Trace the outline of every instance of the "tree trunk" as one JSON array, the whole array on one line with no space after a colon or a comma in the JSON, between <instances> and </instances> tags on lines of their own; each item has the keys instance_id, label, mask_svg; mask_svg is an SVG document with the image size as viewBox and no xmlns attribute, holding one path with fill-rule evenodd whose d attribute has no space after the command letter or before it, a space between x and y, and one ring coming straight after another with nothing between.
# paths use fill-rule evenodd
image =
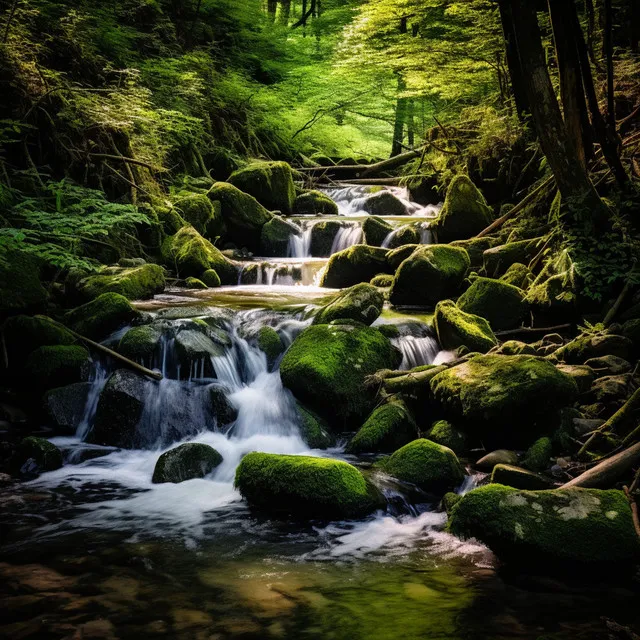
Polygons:
<instances>
[{"instance_id":1,"label":"tree trunk","mask_svg":"<svg viewBox=\"0 0 640 640\"><path fill-rule=\"evenodd\" d=\"M594 44L595 22L595 14L593 0L585 0L585 12L587 19L587 48L590 60L595 63Z\"/></svg>"},{"instance_id":2,"label":"tree trunk","mask_svg":"<svg viewBox=\"0 0 640 640\"><path fill-rule=\"evenodd\" d=\"M284 26L288 26L290 16L291 6L291 0L280 0L280 7L279 22Z\"/></svg>"},{"instance_id":3,"label":"tree trunk","mask_svg":"<svg viewBox=\"0 0 640 640\"><path fill-rule=\"evenodd\" d=\"M277 9L277 0L267 0L267 9L268 17L271 22L275 22L276 13Z\"/></svg>"},{"instance_id":4,"label":"tree trunk","mask_svg":"<svg viewBox=\"0 0 640 640\"><path fill-rule=\"evenodd\" d=\"M640 459L640 443L638 443L611 457L604 460L595 466L560 487L561 489L574 487L593 488L610 488L636 465Z\"/></svg>"},{"instance_id":5,"label":"tree trunk","mask_svg":"<svg viewBox=\"0 0 640 640\"><path fill-rule=\"evenodd\" d=\"M613 32L612 4L611 0L604 0L605 28L604 26L603 46L605 54L607 75L607 126L615 131L616 127L615 107L614 84L613 51Z\"/></svg>"},{"instance_id":6,"label":"tree trunk","mask_svg":"<svg viewBox=\"0 0 640 640\"><path fill-rule=\"evenodd\" d=\"M398 96L396 104L394 129L391 156L392 157L399 155L402 151L402 144L404 136L404 127L406 112L406 108L407 98L400 97L406 86L404 80L400 72L398 72Z\"/></svg>"},{"instance_id":7,"label":"tree trunk","mask_svg":"<svg viewBox=\"0 0 640 640\"><path fill-rule=\"evenodd\" d=\"M409 147L413 148L415 144L415 119L414 115L415 111L415 102L413 98L409 98L407 101L407 142Z\"/></svg>"}]
</instances>

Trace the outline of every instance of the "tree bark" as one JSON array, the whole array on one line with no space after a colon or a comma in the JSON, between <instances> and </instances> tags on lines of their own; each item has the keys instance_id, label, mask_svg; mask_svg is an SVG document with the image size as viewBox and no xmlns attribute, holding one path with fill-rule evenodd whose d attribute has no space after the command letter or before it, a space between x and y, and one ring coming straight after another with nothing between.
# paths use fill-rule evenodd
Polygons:
<instances>
[{"instance_id":1,"label":"tree bark","mask_svg":"<svg viewBox=\"0 0 640 640\"><path fill-rule=\"evenodd\" d=\"M267 12L269 19L271 22L275 22L276 13L277 9L277 0L267 0Z\"/></svg>"},{"instance_id":2,"label":"tree bark","mask_svg":"<svg viewBox=\"0 0 640 640\"><path fill-rule=\"evenodd\" d=\"M397 90L399 94L396 103L394 127L391 157L399 155L402 151L402 144L404 137L404 127L406 115L406 109L407 99L401 96L402 92L406 89L406 85L400 71L398 73L398 83Z\"/></svg>"},{"instance_id":3,"label":"tree bark","mask_svg":"<svg viewBox=\"0 0 640 640\"><path fill-rule=\"evenodd\" d=\"M291 0L280 0L280 6L279 23L284 26L288 26L290 16L291 6Z\"/></svg>"},{"instance_id":4,"label":"tree bark","mask_svg":"<svg viewBox=\"0 0 640 640\"><path fill-rule=\"evenodd\" d=\"M595 466L560 487L561 489L574 487L593 488L609 488L617 481L623 477L640 459L640 442L611 457L604 460Z\"/></svg>"},{"instance_id":5,"label":"tree bark","mask_svg":"<svg viewBox=\"0 0 640 640\"><path fill-rule=\"evenodd\" d=\"M604 26L603 46L605 54L607 75L607 126L615 131L616 127L615 107L614 84L613 51L613 27L612 4L611 0L604 0L605 28Z\"/></svg>"},{"instance_id":6,"label":"tree bark","mask_svg":"<svg viewBox=\"0 0 640 640\"><path fill-rule=\"evenodd\" d=\"M408 146L412 148L415 144L415 119L414 115L415 111L415 101L412 97L407 100L407 142Z\"/></svg>"}]
</instances>

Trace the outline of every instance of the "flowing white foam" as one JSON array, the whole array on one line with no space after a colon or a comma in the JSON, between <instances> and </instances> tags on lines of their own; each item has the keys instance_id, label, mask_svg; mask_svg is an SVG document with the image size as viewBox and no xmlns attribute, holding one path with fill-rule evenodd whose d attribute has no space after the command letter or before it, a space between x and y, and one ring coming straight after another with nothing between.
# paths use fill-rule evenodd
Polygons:
<instances>
[{"instance_id":1,"label":"flowing white foam","mask_svg":"<svg viewBox=\"0 0 640 640\"><path fill-rule=\"evenodd\" d=\"M362 242L363 238L363 231L359 221L350 225L341 227L336 234L333 240L331 250L331 254L337 253Z\"/></svg>"}]
</instances>

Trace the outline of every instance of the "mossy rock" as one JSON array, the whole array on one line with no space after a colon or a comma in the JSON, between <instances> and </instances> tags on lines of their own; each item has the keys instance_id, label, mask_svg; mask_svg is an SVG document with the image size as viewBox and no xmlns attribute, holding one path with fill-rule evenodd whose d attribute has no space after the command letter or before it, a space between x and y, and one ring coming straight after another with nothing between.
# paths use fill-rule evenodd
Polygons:
<instances>
[{"instance_id":1,"label":"mossy rock","mask_svg":"<svg viewBox=\"0 0 640 640\"><path fill-rule=\"evenodd\" d=\"M185 288L195 290L202 290L207 289L207 285L199 279L194 277L187 277L184 282Z\"/></svg>"},{"instance_id":2,"label":"mossy rock","mask_svg":"<svg viewBox=\"0 0 640 640\"><path fill-rule=\"evenodd\" d=\"M368 216L362 223L362 228L367 244L371 246L381 246L386 237L393 231L393 226L377 216Z\"/></svg>"},{"instance_id":3,"label":"mossy rock","mask_svg":"<svg viewBox=\"0 0 640 640\"><path fill-rule=\"evenodd\" d=\"M29 254L16 250L3 250L0 260L0 319L14 314L25 313L34 313L44 310L48 300L48 295L40 280L41 262Z\"/></svg>"},{"instance_id":4,"label":"mossy rock","mask_svg":"<svg viewBox=\"0 0 640 640\"><path fill-rule=\"evenodd\" d=\"M442 506L447 514L448 516L452 511L453 507L458 503L462 496L456 493L452 492L446 492L442 499Z\"/></svg>"},{"instance_id":5,"label":"mossy rock","mask_svg":"<svg viewBox=\"0 0 640 640\"><path fill-rule=\"evenodd\" d=\"M303 440L310 448L325 449L335 444L335 438L330 434L330 430L328 425L319 415L303 406L300 402L296 402L296 404L299 420L299 426L300 434Z\"/></svg>"},{"instance_id":6,"label":"mossy rock","mask_svg":"<svg viewBox=\"0 0 640 640\"><path fill-rule=\"evenodd\" d=\"M158 352L160 343L162 336L162 331L157 325L145 325L129 329L121 339L118 346L118 352L124 356L134 361L145 363L148 365L152 364L155 356Z\"/></svg>"},{"instance_id":7,"label":"mossy rock","mask_svg":"<svg viewBox=\"0 0 640 640\"><path fill-rule=\"evenodd\" d=\"M340 288L349 287L359 283L369 282L376 274L390 272L386 260L387 250L381 248L364 245L354 245L331 256L321 280L321 287Z\"/></svg>"},{"instance_id":8,"label":"mossy rock","mask_svg":"<svg viewBox=\"0 0 640 640\"><path fill-rule=\"evenodd\" d=\"M279 357L285 350L285 346L280 336L276 330L269 326L262 326L258 332L257 337L257 344L260 349L266 355L269 368L272 368Z\"/></svg>"},{"instance_id":9,"label":"mossy rock","mask_svg":"<svg viewBox=\"0 0 640 640\"><path fill-rule=\"evenodd\" d=\"M227 387L222 385L209 385L209 396L211 409L216 418L218 428L222 426L230 425L238 418L238 410L229 399L229 391Z\"/></svg>"},{"instance_id":10,"label":"mossy rock","mask_svg":"<svg viewBox=\"0 0 640 640\"><path fill-rule=\"evenodd\" d=\"M47 390L81 381L87 377L90 361L89 353L84 347L76 345L57 345L55 346L43 346L36 349L27 357L22 372L24 379L39 390Z\"/></svg>"},{"instance_id":11,"label":"mossy rock","mask_svg":"<svg viewBox=\"0 0 640 640\"><path fill-rule=\"evenodd\" d=\"M414 245L406 245L389 251L387 255L387 261L392 272L395 272L402 263L408 258L418 249L423 247L423 245L416 244Z\"/></svg>"},{"instance_id":12,"label":"mossy rock","mask_svg":"<svg viewBox=\"0 0 640 640\"><path fill-rule=\"evenodd\" d=\"M167 236L171 236L177 233L182 227L187 226L187 223L174 208L165 207L161 207L156 210L156 212L163 231Z\"/></svg>"},{"instance_id":13,"label":"mossy rock","mask_svg":"<svg viewBox=\"0 0 640 640\"><path fill-rule=\"evenodd\" d=\"M521 341L515 340L508 340L491 350L491 353L494 353L504 355L536 355L537 353L536 349L531 345Z\"/></svg>"},{"instance_id":14,"label":"mossy rock","mask_svg":"<svg viewBox=\"0 0 640 640\"><path fill-rule=\"evenodd\" d=\"M444 243L471 238L487 227L493 220L492 212L483 195L468 177L463 175L458 175L449 183L444 203L438 219L430 226L436 234L439 242Z\"/></svg>"},{"instance_id":15,"label":"mossy rock","mask_svg":"<svg viewBox=\"0 0 640 640\"><path fill-rule=\"evenodd\" d=\"M18 445L11 462L11 467L14 472L29 476L48 471L53 471L62 467L63 463L63 458L60 449L52 443L45 439L40 437L30 436L22 440Z\"/></svg>"},{"instance_id":16,"label":"mossy rock","mask_svg":"<svg viewBox=\"0 0 640 640\"><path fill-rule=\"evenodd\" d=\"M497 240L491 237L483 237L481 238L471 238L464 240L457 240L450 243L450 246L459 247L465 249L468 253L472 269L473 268L480 268L483 264L483 255L486 250L497 245Z\"/></svg>"},{"instance_id":17,"label":"mossy rock","mask_svg":"<svg viewBox=\"0 0 640 640\"><path fill-rule=\"evenodd\" d=\"M434 398L448 417L460 428L495 441L531 442L541 427L548 429L547 421L554 416L559 409L571 405L577 395L577 387L572 378L562 373L550 361L532 356L479 355L434 376L429 383Z\"/></svg>"},{"instance_id":18,"label":"mossy rock","mask_svg":"<svg viewBox=\"0 0 640 640\"><path fill-rule=\"evenodd\" d=\"M201 194L195 194L182 198L174 203L174 207L184 221L195 228L201 235L211 240L214 240L222 235L224 230L224 223L221 211L221 205L219 201L212 201L203 193Z\"/></svg>"},{"instance_id":19,"label":"mossy rock","mask_svg":"<svg viewBox=\"0 0 640 640\"><path fill-rule=\"evenodd\" d=\"M75 288L78 299L86 301L91 301L106 293L114 293L119 294L130 300L136 300L153 298L154 295L163 291L165 287L165 278L163 269L157 264L145 264L138 267L131 268L117 267L104 267L94 275L87 276L81 279Z\"/></svg>"},{"instance_id":20,"label":"mossy rock","mask_svg":"<svg viewBox=\"0 0 640 640\"><path fill-rule=\"evenodd\" d=\"M311 190L298 195L295 200L293 206L293 212L297 215L339 215L339 209L337 204L330 198L319 191Z\"/></svg>"},{"instance_id":21,"label":"mossy rock","mask_svg":"<svg viewBox=\"0 0 640 640\"><path fill-rule=\"evenodd\" d=\"M194 326L182 328L175 337L175 353L179 363L181 378L186 379L193 377L201 377L200 372L206 377L214 376L215 371L211 359L221 356L225 353L225 347L211 339L207 333Z\"/></svg>"},{"instance_id":22,"label":"mossy rock","mask_svg":"<svg viewBox=\"0 0 640 640\"><path fill-rule=\"evenodd\" d=\"M313 225L310 234L310 252L313 257L326 257L330 256L334 240L337 234L345 225L345 223L337 220L318 221Z\"/></svg>"},{"instance_id":23,"label":"mossy rock","mask_svg":"<svg viewBox=\"0 0 640 640\"><path fill-rule=\"evenodd\" d=\"M445 300L438 303L435 310L434 323L439 343L444 350L455 350L463 345L473 352L485 353L497 344L497 340L487 320L479 316L463 312L451 300Z\"/></svg>"},{"instance_id":24,"label":"mossy rock","mask_svg":"<svg viewBox=\"0 0 640 640\"><path fill-rule=\"evenodd\" d=\"M455 454L452 450L423 438L412 441L398 450L385 460L381 461L380 466L385 472L401 480L415 485L427 492L435 494L442 494L459 486L464 479L464 471Z\"/></svg>"},{"instance_id":25,"label":"mossy rock","mask_svg":"<svg viewBox=\"0 0 640 640\"><path fill-rule=\"evenodd\" d=\"M152 478L152 483L178 483L197 478L203 478L212 472L216 467L220 465L223 459L219 452L211 446L201 443L185 443L162 454L156 463Z\"/></svg>"},{"instance_id":26,"label":"mossy rock","mask_svg":"<svg viewBox=\"0 0 640 640\"><path fill-rule=\"evenodd\" d=\"M375 403L375 390L364 385L366 377L381 369L395 369L400 363L402 354L378 331L371 327L344 325L313 325L300 333L282 359L280 369L283 384L293 392L296 398L333 423L343 424L356 424L370 413Z\"/></svg>"},{"instance_id":27,"label":"mossy rock","mask_svg":"<svg viewBox=\"0 0 640 640\"><path fill-rule=\"evenodd\" d=\"M263 226L274 216L252 196L242 191L231 184L222 182L216 182L207 194L210 199L221 203L221 212L227 231L227 239L240 247L246 247L254 253L258 253L260 246L260 237Z\"/></svg>"},{"instance_id":28,"label":"mossy rock","mask_svg":"<svg viewBox=\"0 0 640 640\"><path fill-rule=\"evenodd\" d=\"M395 249L402 246L420 244L420 233L414 226L406 225L397 229L393 234L389 241L388 246L389 249Z\"/></svg>"},{"instance_id":29,"label":"mossy rock","mask_svg":"<svg viewBox=\"0 0 640 640\"><path fill-rule=\"evenodd\" d=\"M464 312L485 318L494 330L504 330L519 327L526 314L528 309L523 290L501 281L482 277L478 277L458 300L456 305Z\"/></svg>"},{"instance_id":30,"label":"mossy rock","mask_svg":"<svg viewBox=\"0 0 640 640\"><path fill-rule=\"evenodd\" d=\"M384 298L375 286L367 283L360 283L338 293L331 302L319 309L314 318L313 324L328 324L333 321L340 320L354 320L370 326L381 314L384 304Z\"/></svg>"},{"instance_id":31,"label":"mossy rock","mask_svg":"<svg viewBox=\"0 0 640 640\"><path fill-rule=\"evenodd\" d=\"M417 249L406 259L401 263L396 272L390 294L390 301L396 305L413 305L433 307L442 299L455 295L460 288L470 264L468 255L464 249L442 245L429 245Z\"/></svg>"},{"instance_id":32,"label":"mossy rock","mask_svg":"<svg viewBox=\"0 0 640 640\"><path fill-rule=\"evenodd\" d=\"M628 500L622 491L573 488L544 491L523 491L492 483L469 492L454 506L448 525L448 531L462 538L475 538L485 543L502 559L513 565L556 571L563 569L568 565L594 569L613 569L632 566L637 561L640 549Z\"/></svg>"},{"instance_id":33,"label":"mossy rock","mask_svg":"<svg viewBox=\"0 0 640 640\"><path fill-rule=\"evenodd\" d=\"M590 359L600 357L607 355L613 355L626 360L630 360L632 349L632 342L626 337L608 333L587 334L583 334L556 350L554 353L558 360L570 364L582 364Z\"/></svg>"},{"instance_id":34,"label":"mossy rock","mask_svg":"<svg viewBox=\"0 0 640 640\"><path fill-rule=\"evenodd\" d=\"M429 440L452 450L456 455L460 455L466 451L467 447L467 438L466 434L458 430L448 420L439 420L432 425L427 435Z\"/></svg>"},{"instance_id":35,"label":"mossy rock","mask_svg":"<svg viewBox=\"0 0 640 640\"><path fill-rule=\"evenodd\" d=\"M550 461L553 451L553 447L551 439L545 436L536 440L532 446L525 453L522 463L525 468L535 472L547 470L550 466Z\"/></svg>"},{"instance_id":36,"label":"mossy rock","mask_svg":"<svg viewBox=\"0 0 640 640\"><path fill-rule=\"evenodd\" d=\"M527 293L526 301L531 307L534 312L540 313L553 314L554 317L566 318L570 319L575 315L576 311L577 298L572 286L566 280L565 275L556 275L539 284L530 287Z\"/></svg>"},{"instance_id":37,"label":"mossy rock","mask_svg":"<svg viewBox=\"0 0 640 640\"><path fill-rule=\"evenodd\" d=\"M269 257L287 257L289 242L292 236L301 234L301 228L279 216L275 216L262 227L260 243L260 254Z\"/></svg>"},{"instance_id":38,"label":"mossy rock","mask_svg":"<svg viewBox=\"0 0 640 640\"><path fill-rule=\"evenodd\" d=\"M370 284L376 287L381 288L388 288L392 286L393 282L393 276L389 274L379 274L375 276L375 277L371 279Z\"/></svg>"},{"instance_id":39,"label":"mossy rock","mask_svg":"<svg viewBox=\"0 0 640 640\"><path fill-rule=\"evenodd\" d=\"M318 519L322 518L335 519L362 517L383 506L383 499L356 468L349 464L335 459L261 453L254 452L245 455L236 471L235 484L244 498L254 507L271 513Z\"/></svg>"},{"instance_id":40,"label":"mossy rock","mask_svg":"<svg viewBox=\"0 0 640 640\"><path fill-rule=\"evenodd\" d=\"M228 182L244 192L254 197L260 204L269 209L278 210L287 215L292 213L296 196L296 192L290 165L283 161L267 162L260 162L252 163L236 171L229 177Z\"/></svg>"},{"instance_id":41,"label":"mossy rock","mask_svg":"<svg viewBox=\"0 0 640 640\"><path fill-rule=\"evenodd\" d=\"M1 330L4 341L8 362L10 368L20 367L24 362L27 356L36 349L42 346L63 345L70 345L75 343L76 339L65 327L46 316L36 315L37 316L17 315L8 318L2 326Z\"/></svg>"},{"instance_id":42,"label":"mossy rock","mask_svg":"<svg viewBox=\"0 0 640 640\"><path fill-rule=\"evenodd\" d=\"M497 277L506 273L509 268L515 263L524 263L528 264L535 256L542 246L545 238L535 238L535 239L519 241L493 247L483 252L483 267L487 276L492 277Z\"/></svg>"},{"instance_id":43,"label":"mossy rock","mask_svg":"<svg viewBox=\"0 0 640 640\"><path fill-rule=\"evenodd\" d=\"M43 403L47 416L47 426L54 427L56 434L73 435L83 421L88 397L94 383L86 382L79 382L73 384L55 388L48 391L44 394Z\"/></svg>"},{"instance_id":44,"label":"mossy rock","mask_svg":"<svg viewBox=\"0 0 640 640\"><path fill-rule=\"evenodd\" d=\"M367 197L362 204L362 209L373 216L401 216L407 214L407 210L403 202L388 190L383 190Z\"/></svg>"},{"instance_id":45,"label":"mossy rock","mask_svg":"<svg viewBox=\"0 0 640 640\"><path fill-rule=\"evenodd\" d=\"M595 373L590 367L583 365L578 365L558 364L557 367L560 371L569 376L574 380L577 386L579 394L582 394L588 392L595 378Z\"/></svg>"},{"instance_id":46,"label":"mossy rock","mask_svg":"<svg viewBox=\"0 0 640 640\"><path fill-rule=\"evenodd\" d=\"M500 281L514 286L524 290L528 289L533 283L534 277L527 265L520 263L513 263L500 278Z\"/></svg>"},{"instance_id":47,"label":"mossy rock","mask_svg":"<svg viewBox=\"0 0 640 640\"><path fill-rule=\"evenodd\" d=\"M346 449L346 453L389 453L418 438L420 434L414 419L406 405L402 400L394 399L376 408L371 414L349 443Z\"/></svg>"},{"instance_id":48,"label":"mossy rock","mask_svg":"<svg viewBox=\"0 0 640 640\"><path fill-rule=\"evenodd\" d=\"M221 286L221 280L217 272L213 269L207 269L200 277L201 281L209 288L216 288Z\"/></svg>"},{"instance_id":49,"label":"mossy rock","mask_svg":"<svg viewBox=\"0 0 640 640\"><path fill-rule=\"evenodd\" d=\"M165 264L176 271L180 277L193 277L200 278L204 272L211 269L215 270L224 284L237 284L238 267L229 260L215 247L206 239L201 236L193 226L182 227L177 234L165 240L162 250Z\"/></svg>"},{"instance_id":50,"label":"mossy rock","mask_svg":"<svg viewBox=\"0 0 640 640\"><path fill-rule=\"evenodd\" d=\"M63 320L72 330L88 338L95 339L103 339L115 331L139 318L140 312L134 309L127 298L117 293L104 293L93 300L66 313Z\"/></svg>"},{"instance_id":51,"label":"mossy rock","mask_svg":"<svg viewBox=\"0 0 640 640\"><path fill-rule=\"evenodd\" d=\"M519 458L518 454L514 451L506 449L497 449L486 454L476 461L474 467L482 471L491 472L498 464L515 465L518 463Z\"/></svg>"},{"instance_id":52,"label":"mossy rock","mask_svg":"<svg viewBox=\"0 0 640 640\"><path fill-rule=\"evenodd\" d=\"M499 484L518 489L527 490L542 490L552 488L552 482L545 477L537 473L515 466L504 464L498 464L493 469L491 476L491 483Z\"/></svg>"}]
</instances>

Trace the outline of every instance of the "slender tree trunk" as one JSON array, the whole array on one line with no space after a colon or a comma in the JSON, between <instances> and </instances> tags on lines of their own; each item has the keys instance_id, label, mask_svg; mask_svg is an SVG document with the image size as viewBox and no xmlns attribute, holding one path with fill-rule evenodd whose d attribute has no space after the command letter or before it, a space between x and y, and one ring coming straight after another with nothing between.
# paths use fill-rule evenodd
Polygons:
<instances>
[{"instance_id":1,"label":"slender tree trunk","mask_svg":"<svg viewBox=\"0 0 640 640\"><path fill-rule=\"evenodd\" d=\"M399 155L402 151L402 144L404 137L404 127L406 116L407 99L400 96L406 88L405 82L400 72L398 72L398 95L396 107L393 138L391 156L392 157Z\"/></svg>"},{"instance_id":2,"label":"slender tree trunk","mask_svg":"<svg viewBox=\"0 0 640 640\"><path fill-rule=\"evenodd\" d=\"M267 0L267 11L269 19L271 22L275 22L277 7L277 0Z\"/></svg>"},{"instance_id":3,"label":"slender tree trunk","mask_svg":"<svg viewBox=\"0 0 640 640\"><path fill-rule=\"evenodd\" d=\"M415 101L413 98L409 98L407 102L407 142L409 147L413 148L415 144Z\"/></svg>"},{"instance_id":4,"label":"slender tree trunk","mask_svg":"<svg viewBox=\"0 0 640 640\"><path fill-rule=\"evenodd\" d=\"M290 16L291 8L291 0L280 0L280 7L279 22L284 26L288 26Z\"/></svg>"},{"instance_id":5,"label":"slender tree trunk","mask_svg":"<svg viewBox=\"0 0 640 640\"><path fill-rule=\"evenodd\" d=\"M613 28L612 5L611 0L604 0L605 27L604 28L603 45L605 54L607 75L607 125L615 131L616 127L615 107L614 84L613 51Z\"/></svg>"},{"instance_id":6,"label":"slender tree trunk","mask_svg":"<svg viewBox=\"0 0 640 640\"><path fill-rule=\"evenodd\" d=\"M595 14L593 0L584 0L585 8L585 12L587 19L587 48L591 61L595 63L594 44L595 22Z\"/></svg>"}]
</instances>

